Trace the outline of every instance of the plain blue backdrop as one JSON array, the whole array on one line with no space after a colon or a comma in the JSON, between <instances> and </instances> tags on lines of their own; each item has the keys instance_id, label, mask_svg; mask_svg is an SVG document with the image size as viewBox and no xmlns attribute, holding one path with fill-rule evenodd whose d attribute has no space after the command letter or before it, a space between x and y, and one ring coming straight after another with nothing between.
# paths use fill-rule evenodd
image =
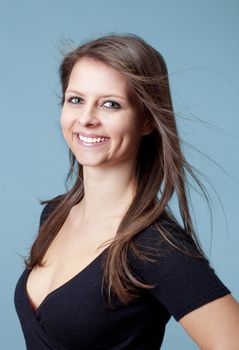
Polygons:
<instances>
[{"instance_id":1,"label":"plain blue backdrop","mask_svg":"<svg viewBox=\"0 0 239 350\"><path fill-rule=\"evenodd\" d=\"M26 348L13 302L14 287L23 269L22 255L27 254L37 231L41 209L39 199L50 198L65 191L64 183L68 168L68 152L59 127L59 92L58 67L60 62L59 45L62 38L71 39L75 45L84 40L111 33L136 33L162 53L167 61L174 103L180 135L184 141L183 148L189 161L204 174L204 182L210 194L213 213L212 243L209 211L205 202L196 192L192 193L194 216L199 236L215 270L237 299L239 299L238 229L239 165L238 159L239 145L239 51L238 47L239 27L239 4L237 0L163 0L94 1L68 0L43 0L39 1L25 0L18 1L0 0L0 37L1 53L0 57L1 97L0 115L1 121L1 179L0 183L1 247L0 321L1 325L0 349L21 350ZM190 350L198 348L178 323L171 318L167 328L162 350Z\"/></svg>"}]
</instances>

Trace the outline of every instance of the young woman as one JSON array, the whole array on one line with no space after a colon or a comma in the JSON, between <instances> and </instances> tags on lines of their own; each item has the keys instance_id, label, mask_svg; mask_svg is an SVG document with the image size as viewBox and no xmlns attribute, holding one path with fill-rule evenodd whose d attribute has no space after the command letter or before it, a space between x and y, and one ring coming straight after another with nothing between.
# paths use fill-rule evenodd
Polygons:
<instances>
[{"instance_id":1,"label":"young woman","mask_svg":"<svg viewBox=\"0 0 239 350\"><path fill-rule=\"evenodd\" d=\"M62 90L62 111L60 120L63 134L70 151L70 170L68 178L75 173L75 182L71 189L51 200L41 202L46 205L41 214L38 234L26 262L26 267L17 284L15 292L15 305L29 350L80 350L109 349L154 350L159 349L162 343L166 324L172 315L185 329L201 349L239 350L239 306L228 289L214 272L197 241L189 211L187 197L187 173L196 179L192 170L182 154L171 99L166 65L160 53L136 35L127 35L110 35L86 42L66 55L60 67ZM183 224L179 224L169 208L169 202L174 192L177 196Z\"/></svg>"}]
</instances>

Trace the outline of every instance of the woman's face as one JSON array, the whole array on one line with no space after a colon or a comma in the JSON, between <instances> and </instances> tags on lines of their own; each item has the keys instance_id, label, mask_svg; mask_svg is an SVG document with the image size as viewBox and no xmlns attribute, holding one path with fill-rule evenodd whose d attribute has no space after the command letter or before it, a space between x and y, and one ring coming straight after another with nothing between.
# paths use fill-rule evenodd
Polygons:
<instances>
[{"instance_id":1,"label":"woman's face","mask_svg":"<svg viewBox=\"0 0 239 350\"><path fill-rule=\"evenodd\" d=\"M60 121L64 138L79 163L85 166L100 166L124 162L133 161L136 156L140 141L142 135L151 132L144 126L143 115L134 99L130 97L128 85L126 78L121 74L109 66L99 61L88 58L82 58L75 64L71 73L68 86L65 93L65 98Z\"/></svg>"}]
</instances>

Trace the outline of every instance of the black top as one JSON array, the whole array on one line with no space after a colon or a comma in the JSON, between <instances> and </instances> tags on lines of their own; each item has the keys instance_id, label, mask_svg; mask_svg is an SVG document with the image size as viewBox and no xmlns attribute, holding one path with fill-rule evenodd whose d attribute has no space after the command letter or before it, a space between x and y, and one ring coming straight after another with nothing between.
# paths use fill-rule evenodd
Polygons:
<instances>
[{"instance_id":1,"label":"black top","mask_svg":"<svg viewBox=\"0 0 239 350\"><path fill-rule=\"evenodd\" d=\"M148 284L157 284L153 289L141 290L140 297L126 306L114 299L116 308L112 310L106 307L101 295L101 285L103 274L103 257L108 247L80 272L67 282L49 294L34 312L26 291L26 283L30 271L25 269L17 282L14 299L17 313L19 317L28 350L93 350L97 349L108 350L158 350L162 342L166 324L172 315L177 321L189 312L215 299L230 293L214 272L207 260L190 257L173 248L163 240L152 225L139 233L136 238L136 242L142 244L145 248L156 247L167 251L167 255L157 256L157 262L142 262L129 253L129 262L132 269L140 280ZM40 226L49 211L50 204L46 204L41 214ZM178 226L173 229L174 236L179 239L182 229ZM186 239L191 248L195 246L192 240Z\"/></svg>"}]
</instances>

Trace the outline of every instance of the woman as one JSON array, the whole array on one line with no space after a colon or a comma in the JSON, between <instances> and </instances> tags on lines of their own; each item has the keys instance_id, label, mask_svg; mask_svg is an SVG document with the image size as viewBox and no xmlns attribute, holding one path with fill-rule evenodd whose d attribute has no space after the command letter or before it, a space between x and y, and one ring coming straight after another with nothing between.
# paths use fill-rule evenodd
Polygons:
<instances>
[{"instance_id":1,"label":"woman","mask_svg":"<svg viewBox=\"0 0 239 350\"><path fill-rule=\"evenodd\" d=\"M62 98L61 127L66 142L69 147L71 165L68 178L75 173L77 181L66 193L48 201L41 214L39 231L26 263L26 267L17 284L15 294L15 303L26 340L27 348L32 350L55 349L90 349L160 349L166 325L171 315L181 324L201 349L239 349L239 307L229 290L216 275L204 255L195 236L187 201L186 170L196 179L181 151L170 94L166 65L161 55L137 35L109 35L83 44L66 55L60 67ZM178 199L183 226L179 224L168 207L169 201L175 191Z\"/></svg>"}]
</instances>

